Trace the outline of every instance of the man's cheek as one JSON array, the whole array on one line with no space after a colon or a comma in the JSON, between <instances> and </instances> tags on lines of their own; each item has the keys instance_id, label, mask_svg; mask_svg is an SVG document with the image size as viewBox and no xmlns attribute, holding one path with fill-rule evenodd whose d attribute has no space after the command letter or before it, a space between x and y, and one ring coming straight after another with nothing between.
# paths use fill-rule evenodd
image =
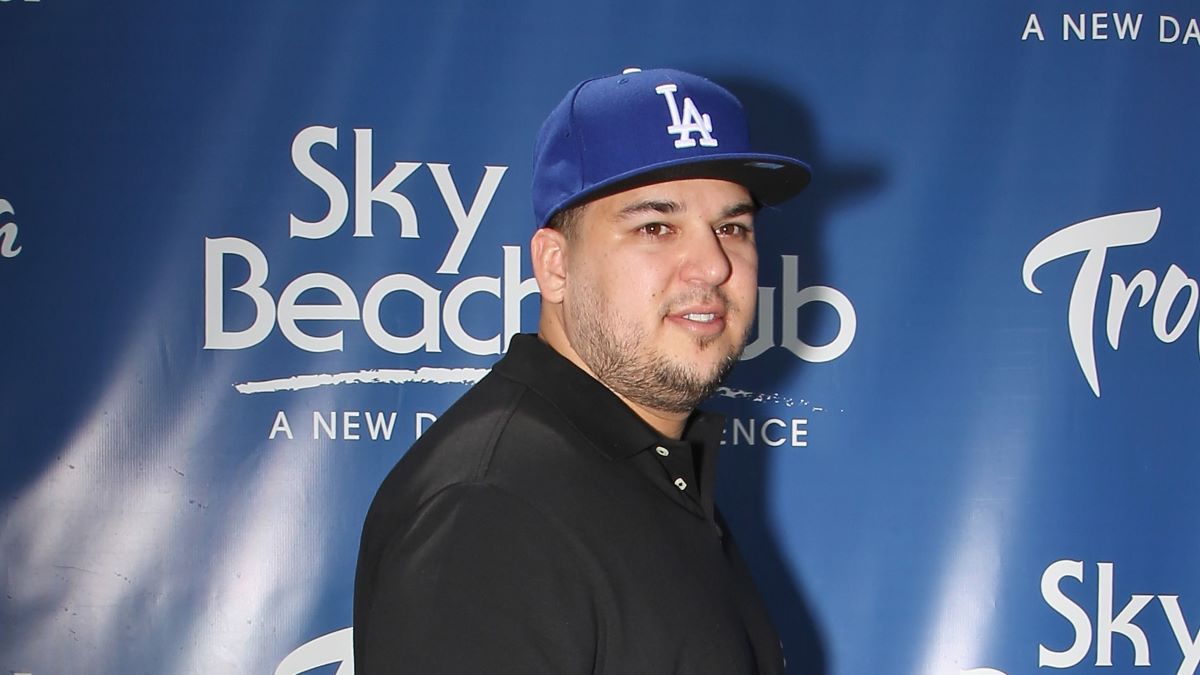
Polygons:
<instances>
[{"instance_id":1,"label":"man's cheek","mask_svg":"<svg viewBox=\"0 0 1200 675\"><path fill-rule=\"evenodd\" d=\"M757 303L758 290L756 268L752 266L748 271L738 276L736 285L728 290L731 301L748 314L752 321Z\"/></svg>"}]
</instances>

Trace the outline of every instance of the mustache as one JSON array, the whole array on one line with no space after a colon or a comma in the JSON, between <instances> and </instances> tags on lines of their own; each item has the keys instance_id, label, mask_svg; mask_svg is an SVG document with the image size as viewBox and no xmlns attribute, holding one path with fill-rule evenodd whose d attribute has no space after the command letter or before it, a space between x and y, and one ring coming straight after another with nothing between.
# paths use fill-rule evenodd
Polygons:
<instances>
[{"instance_id":1,"label":"mustache","mask_svg":"<svg viewBox=\"0 0 1200 675\"><path fill-rule=\"evenodd\" d=\"M686 293L670 299L661 305L661 315L665 317L686 308L698 306L718 305L724 314L730 313L739 310L740 306L731 300L725 290L719 287Z\"/></svg>"}]
</instances>

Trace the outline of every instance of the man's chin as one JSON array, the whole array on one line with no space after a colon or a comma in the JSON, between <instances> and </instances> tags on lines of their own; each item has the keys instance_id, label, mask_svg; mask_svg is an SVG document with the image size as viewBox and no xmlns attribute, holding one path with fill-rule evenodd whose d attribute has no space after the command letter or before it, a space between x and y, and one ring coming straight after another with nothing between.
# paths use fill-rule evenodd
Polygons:
<instances>
[{"instance_id":1,"label":"man's chin","mask_svg":"<svg viewBox=\"0 0 1200 675\"><path fill-rule=\"evenodd\" d=\"M711 376L720 379L728 370L731 363L735 363L740 358L744 344L732 345L728 335L723 334L715 337L702 340L693 340L691 353L681 352L680 363L686 359L688 364L697 377L704 376Z\"/></svg>"},{"instance_id":2,"label":"man's chin","mask_svg":"<svg viewBox=\"0 0 1200 675\"><path fill-rule=\"evenodd\" d=\"M734 350L728 331L723 331L712 335L692 334L677 335L671 348L662 351L669 353L676 354L682 359L689 359L692 363L711 362L721 359L727 354Z\"/></svg>"},{"instance_id":3,"label":"man's chin","mask_svg":"<svg viewBox=\"0 0 1200 675\"><path fill-rule=\"evenodd\" d=\"M677 366L681 372L688 372L688 379L695 384L696 390L705 392L702 398L706 398L721 384L740 356L740 352L734 353L728 350L723 350L719 354L710 350L687 363L678 362Z\"/></svg>"}]
</instances>

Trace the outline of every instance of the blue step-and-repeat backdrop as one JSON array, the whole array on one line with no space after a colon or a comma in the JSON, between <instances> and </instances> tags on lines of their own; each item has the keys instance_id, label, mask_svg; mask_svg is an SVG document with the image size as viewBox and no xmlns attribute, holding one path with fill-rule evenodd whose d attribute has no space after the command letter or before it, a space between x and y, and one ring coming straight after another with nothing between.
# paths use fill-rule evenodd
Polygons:
<instances>
[{"instance_id":1,"label":"blue step-and-repeat backdrop","mask_svg":"<svg viewBox=\"0 0 1200 675\"><path fill-rule=\"evenodd\" d=\"M725 84L747 103L757 145L809 160L816 178L801 198L762 215L759 324L744 360L709 405L728 414L718 496L779 627L791 672L820 674L1027 675L1036 672L1194 674L1200 661L1200 541L1197 537L1200 391L1200 5L1193 2L710 2L206 2L0 0L0 586L0 673L351 673L351 591L360 526L375 488L412 441L504 352L512 334L537 327L538 297L528 259L531 144L542 118L575 81L633 66L686 68Z\"/></svg>"}]
</instances>

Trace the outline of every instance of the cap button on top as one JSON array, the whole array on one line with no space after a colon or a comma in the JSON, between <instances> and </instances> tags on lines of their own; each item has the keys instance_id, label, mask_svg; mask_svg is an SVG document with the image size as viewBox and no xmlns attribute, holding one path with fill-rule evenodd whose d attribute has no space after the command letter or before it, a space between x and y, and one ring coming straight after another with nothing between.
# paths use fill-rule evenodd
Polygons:
<instances>
[{"instance_id":1,"label":"cap button on top","mask_svg":"<svg viewBox=\"0 0 1200 675\"><path fill-rule=\"evenodd\" d=\"M621 74L628 74L637 73L641 72L641 68L635 67L628 67L623 70Z\"/></svg>"}]
</instances>

